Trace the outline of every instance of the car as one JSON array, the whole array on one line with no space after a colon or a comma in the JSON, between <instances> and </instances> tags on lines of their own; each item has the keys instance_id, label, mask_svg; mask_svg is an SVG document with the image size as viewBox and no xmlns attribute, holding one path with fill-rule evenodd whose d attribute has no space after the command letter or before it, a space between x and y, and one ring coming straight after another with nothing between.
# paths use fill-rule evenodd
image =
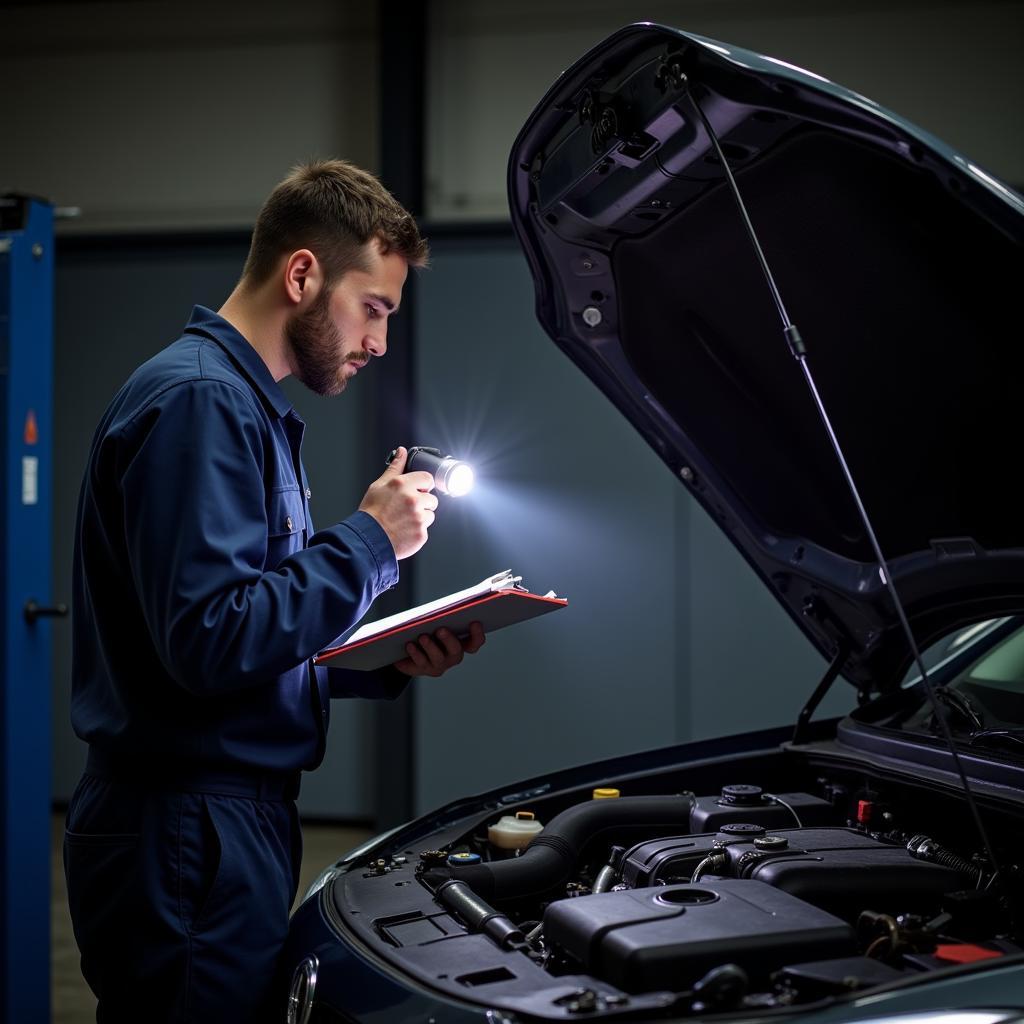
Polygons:
<instances>
[{"instance_id":1,"label":"car","mask_svg":"<svg viewBox=\"0 0 1024 1024\"><path fill-rule=\"evenodd\" d=\"M1002 1021L1024 1017L1024 528L1012 483L1024 349L1017 341L1024 199L966 158L868 99L787 63L663 26L642 24L620 29L557 79L516 138L508 164L512 222L535 279L538 319L555 344L601 389L723 531L829 666L792 725L596 762L457 801L374 839L325 868L294 915L285 956L291 1021L478 1021L778 1019L814 1022L879 1019ZM840 720L814 718L826 690L851 684L851 712Z\"/></svg>"}]
</instances>

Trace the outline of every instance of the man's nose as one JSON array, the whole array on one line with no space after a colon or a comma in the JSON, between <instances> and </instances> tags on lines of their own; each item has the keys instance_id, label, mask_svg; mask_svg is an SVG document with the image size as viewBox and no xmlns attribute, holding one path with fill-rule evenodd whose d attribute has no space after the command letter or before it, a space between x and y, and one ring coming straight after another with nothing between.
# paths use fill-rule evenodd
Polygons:
<instances>
[{"instance_id":1,"label":"man's nose","mask_svg":"<svg viewBox=\"0 0 1024 1024\"><path fill-rule=\"evenodd\" d=\"M371 356L382 356L386 353L387 347L386 338L387 330L386 321L366 332L363 345L365 351Z\"/></svg>"}]
</instances>

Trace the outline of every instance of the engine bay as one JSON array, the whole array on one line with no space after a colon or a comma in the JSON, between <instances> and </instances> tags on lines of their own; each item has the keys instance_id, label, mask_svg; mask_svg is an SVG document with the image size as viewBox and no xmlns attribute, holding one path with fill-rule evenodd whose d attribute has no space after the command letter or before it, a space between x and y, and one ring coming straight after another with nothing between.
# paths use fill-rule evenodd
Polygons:
<instances>
[{"instance_id":1,"label":"engine bay","mask_svg":"<svg viewBox=\"0 0 1024 1024\"><path fill-rule=\"evenodd\" d=\"M517 794L460 826L433 833L429 850L415 844L355 862L326 888L322 898L334 925L422 984L460 998L539 1018L557 1019L626 1014L657 1018L808 1005L1023 954L1008 900L973 838L958 798L844 771L818 773L804 790L770 791L739 761L732 766L739 773L711 792L670 791L672 779L612 781L583 793ZM1013 836L1020 826L1015 813L994 827L1002 875L1020 895L1020 868L1013 859ZM786 774L769 767L760 781L777 782Z\"/></svg>"}]
</instances>

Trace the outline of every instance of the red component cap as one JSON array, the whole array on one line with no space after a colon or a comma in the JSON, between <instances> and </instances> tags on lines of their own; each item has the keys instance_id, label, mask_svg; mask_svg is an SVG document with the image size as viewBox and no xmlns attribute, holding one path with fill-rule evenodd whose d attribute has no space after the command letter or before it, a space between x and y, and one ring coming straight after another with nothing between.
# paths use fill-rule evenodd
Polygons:
<instances>
[{"instance_id":1,"label":"red component cap","mask_svg":"<svg viewBox=\"0 0 1024 1024\"><path fill-rule=\"evenodd\" d=\"M972 944L948 944L936 946L935 956L939 959L955 963L966 964L1001 957L1003 953Z\"/></svg>"},{"instance_id":2,"label":"red component cap","mask_svg":"<svg viewBox=\"0 0 1024 1024\"><path fill-rule=\"evenodd\" d=\"M856 819L859 824L866 825L870 823L873 813L874 805L872 801L868 800L859 800L857 806L857 812Z\"/></svg>"}]
</instances>

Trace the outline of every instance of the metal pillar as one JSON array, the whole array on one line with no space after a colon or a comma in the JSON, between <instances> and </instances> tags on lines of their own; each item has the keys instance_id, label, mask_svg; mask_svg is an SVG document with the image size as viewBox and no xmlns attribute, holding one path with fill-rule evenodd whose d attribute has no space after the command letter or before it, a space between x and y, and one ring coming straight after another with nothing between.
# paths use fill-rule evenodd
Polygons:
<instances>
[{"instance_id":1,"label":"metal pillar","mask_svg":"<svg viewBox=\"0 0 1024 1024\"><path fill-rule=\"evenodd\" d=\"M382 0L378 9L380 96L380 178L398 200L418 219L422 218L424 189L424 134L426 79L426 58L429 2L409 4L401 0ZM387 439L383 448L433 443L416 437L415 352L416 287L415 272L411 272L404 288L401 313L389 326L388 354L374 370L373 437ZM397 702L378 702L376 707L375 808L377 827L386 828L407 820L413 814L414 694L410 691ZM401 563L399 587L377 601L373 613L384 616L415 604L414 558ZM373 451L368 479L373 479L382 471L381 454Z\"/></svg>"},{"instance_id":2,"label":"metal pillar","mask_svg":"<svg viewBox=\"0 0 1024 1024\"><path fill-rule=\"evenodd\" d=\"M48 616L62 612L50 606L52 483L53 286L53 210L47 202L23 196L0 197L0 415L2 451L0 462L0 713L0 1021L48 1021L50 1010L51 633Z\"/></svg>"}]
</instances>

